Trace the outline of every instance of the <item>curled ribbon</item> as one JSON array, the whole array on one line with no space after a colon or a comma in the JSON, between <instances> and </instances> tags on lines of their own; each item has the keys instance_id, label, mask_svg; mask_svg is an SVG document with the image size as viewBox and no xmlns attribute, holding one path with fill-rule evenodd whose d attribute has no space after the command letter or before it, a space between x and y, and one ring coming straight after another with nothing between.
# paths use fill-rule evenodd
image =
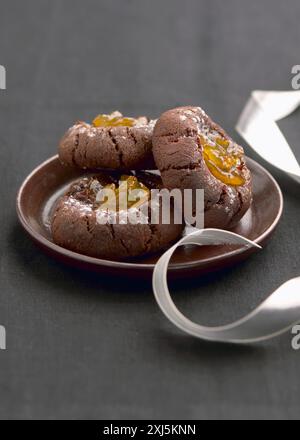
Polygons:
<instances>
[{"instance_id":1,"label":"curled ribbon","mask_svg":"<svg viewBox=\"0 0 300 440\"><path fill-rule=\"evenodd\" d=\"M172 299L168 288L167 279L168 264L173 254L178 247L185 245L199 245L238 244L246 246L251 246L260 247L259 245L239 235L228 231L213 229L204 229L195 231L183 238L161 256L154 269L153 278L153 289L156 300L164 315L176 326L183 331L191 335L202 339L214 341L237 343L247 343L269 339L286 331L300 320L300 277L291 280L284 284L274 292L259 306L252 312L245 317L229 325L217 327L207 327L194 323L182 314L178 309Z\"/></svg>"}]
</instances>

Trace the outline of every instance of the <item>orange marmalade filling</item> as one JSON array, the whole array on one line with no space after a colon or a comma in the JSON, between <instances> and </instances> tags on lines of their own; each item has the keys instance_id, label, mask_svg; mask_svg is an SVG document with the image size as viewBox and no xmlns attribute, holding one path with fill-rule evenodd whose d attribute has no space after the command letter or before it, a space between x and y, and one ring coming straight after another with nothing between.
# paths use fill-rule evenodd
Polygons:
<instances>
[{"instance_id":1,"label":"orange marmalade filling","mask_svg":"<svg viewBox=\"0 0 300 440\"><path fill-rule=\"evenodd\" d=\"M242 173L244 165L243 159L244 155L243 149L239 147L232 148L232 142L223 138L219 134L216 136L210 136L207 139L200 135L200 143L203 149L203 154L205 162L208 168L213 175L215 177L226 185L237 186L241 186L245 184L245 180Z\"/></svg>"},{"instance_id":2,"label":"orange marmalade filling","mask_svg":"<svg viewBox=\"0 0 300 440\"><path fill-rule=\"evenodd\" d=\"M136 120L134 118L124 117L123 116L120 112L115 111L109 115L104 114L100 114L94 119L92 123L94 127L115 127L119 126L130 127L134 126L136 124Z\"/></svg>"},{"instance_id":3,"label":"orange marmalade filling","mask_svg":"<svg viewBox=\"0 0 300 440\"><path fill-rule=\"evenodd\" d=\"M150 194L150 190L134 176L122 175L118 186L114 183L106 185L103 189L104 201L99 203L102 209L107 209L113 211L127 210L133 207L137 207L149 200ZM113 190L113 194L109 191L106 190Z\"/></svg>"}]
</instances>

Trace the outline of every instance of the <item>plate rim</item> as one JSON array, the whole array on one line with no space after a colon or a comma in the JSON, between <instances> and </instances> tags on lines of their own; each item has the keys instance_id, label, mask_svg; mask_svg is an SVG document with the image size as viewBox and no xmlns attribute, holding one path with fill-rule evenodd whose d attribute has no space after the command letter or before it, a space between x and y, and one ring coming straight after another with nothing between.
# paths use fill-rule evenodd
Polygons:
<instances>
[{"instance_id":1,"label":"plate rim","mask_svg":"<svg viewBox=\"0 0 300 440\"><path fill-rule=\"evenodd\" d=\"M28 223L22 210L21 201L26 186L33 176L50 163L58 159L58 153L44 161L32 170L22 183L18 191L16 201L16 209L18 218L22 226L31 237L41 245L51 249L55 253L61 254L66 257L77 261L101 267L106 266L104 267L133 270L154 270L155 263L143 263L109 260L92 257L69 250L58 245L45 238ZM271 173L259 163L253 159L247 156L246 158L249 163L253 163L257 167L264 172L273 183L279 196L279 210L277 216L267 230L253 241L259 245L274 231L282 216L284 207L284 198L280 187L278 183ZM181 263L170 263L169 267L169 271L179 271L193 269L197 267L205 266L211 263L215 263L233 258L246 251L244 248L231 251L224 255L217 255L200 261L196 261Z\"/></svg>"}]
</instances>

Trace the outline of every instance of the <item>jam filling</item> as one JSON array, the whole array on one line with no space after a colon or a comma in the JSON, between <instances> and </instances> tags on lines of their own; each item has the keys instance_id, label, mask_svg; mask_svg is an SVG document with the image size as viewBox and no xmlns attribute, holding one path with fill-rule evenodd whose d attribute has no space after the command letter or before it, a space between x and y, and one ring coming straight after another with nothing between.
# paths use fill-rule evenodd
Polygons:
<instances>
[{"instance_id":1,"label":"jam filling","mask_svg":"<svg viewBox=\"0 0 300 440\"><path fill-rule=\"evenodd\" d=\"M131 208L136 207L136 208L145 202L149 200L150 196L150 190L134 176L122 175L118 186L114 183L109 184L103 187L99 194L102 201L100 201L99 205L101 209L106 209L112 211L117 211L126 210ZM106 190L113 190L114 196L111 195L110 191Z\"/></svg>"},{"instance_id":2,"label":"jam filling","mask_svg":"<svg viewBox=\"0 0 300 440\"><path fill-rule=\"evenodd\" d=\"M136 119L127 117L124 117L121 113L116 111L108 115L106 114L100 114L94 119L92 123L94 127L119 127L117 126L131 127L135 125L136 123Z\"/></svg>"},{"instance_id":3,"label":"jam filling","mask_svg":"<svg viewBox=\"0 0 300 440\"><path fill-rule=\"evenodd\" d=\"M237 186L241 186L245 184L245 180L242 173L244 166L244 153L242 148L237 146L229 140L222 138L218 132L206 138L200 135L200 141L203 151L203 156L206 164L212 175L226 185Z\"/></svg>"}]
</instances>

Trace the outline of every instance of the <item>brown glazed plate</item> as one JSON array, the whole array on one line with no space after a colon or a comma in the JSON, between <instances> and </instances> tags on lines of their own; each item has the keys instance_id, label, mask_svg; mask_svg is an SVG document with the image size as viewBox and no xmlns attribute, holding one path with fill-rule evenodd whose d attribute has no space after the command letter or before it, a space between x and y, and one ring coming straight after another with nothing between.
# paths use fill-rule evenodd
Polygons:
<instances>
[{"instance_id":1,"label":"brown glazed plate","mask_svg":"<svg viewBox=\"0 0 300 440\"><path fill-rule=\"evenodd\" d=\"M51 237L50 220L56 200L66 191L70 184L85 174L82 170L67 169L60 164L58 156L54 156L40 165L26 178L19 191L17 198L17 212L21 224L37 244L49 254L64 262L81 268L90 269L102 272L131 275L138 277L151 276L155 264L161 254L145 256L124 261L112 261L95 258L73 252L54 244ZM253 205L233 231L263 246L270 238L280 219L283 209L283 199L281 191L277 183L267 170L250 158L246 160L253 176ZM169 275L184 276L188 274L200 274L210 272L231 266L246 258L255 251L254 248L237 247L224 245L220 246L191 246L178 248L172 259L169 268Z\"/></svg>"}]
</instances>

